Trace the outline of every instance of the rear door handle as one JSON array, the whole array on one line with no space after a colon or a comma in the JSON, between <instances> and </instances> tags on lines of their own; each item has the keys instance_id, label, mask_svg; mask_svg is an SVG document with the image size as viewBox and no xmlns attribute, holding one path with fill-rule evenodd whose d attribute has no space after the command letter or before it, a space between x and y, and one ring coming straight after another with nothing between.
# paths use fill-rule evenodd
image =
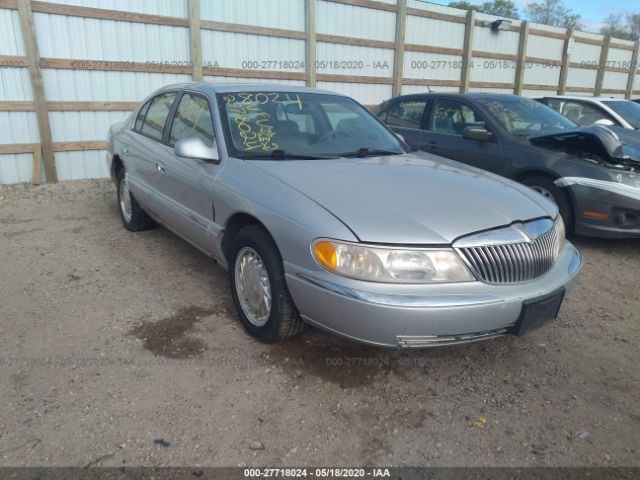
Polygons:
<instances>
[{"instance_id":1,"label":"rear door handle","mask_svg":"<svg viewBox=\"0 0 640 480\"><path fill-rule=\"evenodd\" d=\"M163 175L166 175L166 170L164 166L158 163L156 163L156 166L159 173Z\"/></svg>"}]
</instances>

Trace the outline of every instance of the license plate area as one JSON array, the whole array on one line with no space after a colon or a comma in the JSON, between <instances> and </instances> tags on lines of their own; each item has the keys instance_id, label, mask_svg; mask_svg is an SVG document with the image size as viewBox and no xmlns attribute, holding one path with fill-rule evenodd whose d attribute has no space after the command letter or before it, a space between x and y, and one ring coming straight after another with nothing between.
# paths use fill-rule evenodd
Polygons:
<instances>
[{"instance_id":1,"label":"license plate area","mask_svg":"<svg viewBox=\"0 0 640 480\"><path fill-rule=\"evenodd\" d=\"M511 329L512 334L519 336L538 328L556 318L565 295L565 288L563 287L547 295L524 301L519 319L517 321Z\"/></svg>"}]
</instances>

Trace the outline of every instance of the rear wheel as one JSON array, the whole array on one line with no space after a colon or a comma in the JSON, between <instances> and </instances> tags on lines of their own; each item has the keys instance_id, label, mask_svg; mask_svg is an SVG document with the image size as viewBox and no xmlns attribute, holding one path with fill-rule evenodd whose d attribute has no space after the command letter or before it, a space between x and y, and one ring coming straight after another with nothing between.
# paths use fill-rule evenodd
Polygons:
<instances>
[{"instance_id":1,"label":"rear wheel","mask_svg":"<svg viewBox=\"0 0 640 480\"><path fill-rule=\"evenodd\" d=\"M552 178L544 176L533 176L523 179L522 183L528 186L553 202L557 205L560 213L564 221L567 232L573 231L574 216L572 203L567 193L555 184Z\"/></svg>"},{"instance_id":2,"label":"rear wheel","mask_svg":"<svg viewBox=\"0 0 640 480\"><path fill-rule=\"evenodd\" d=\"M248 333L258 340L267 343L276 343L296 335L302 331L304 325L290 296L285 280L281 257L274 242L264 229L256 225L249 225L239 230L235 236L229 255L229 277L232 295L237 312L243 326Z\"/></svg>"},{"instance_id":3,"label":"rear wheel","mask_svg":"<svg viewBox=\"0 0 640 480\"><path fill-rule=\"evenodd\" d=\"M128 231L141 231L153 228L154 223L148 215L144 211L130 192L128 180L125 169L123 167L118 173L116 185L118 202L121 217L123 225Z\"/></svg>"}]
</instances>

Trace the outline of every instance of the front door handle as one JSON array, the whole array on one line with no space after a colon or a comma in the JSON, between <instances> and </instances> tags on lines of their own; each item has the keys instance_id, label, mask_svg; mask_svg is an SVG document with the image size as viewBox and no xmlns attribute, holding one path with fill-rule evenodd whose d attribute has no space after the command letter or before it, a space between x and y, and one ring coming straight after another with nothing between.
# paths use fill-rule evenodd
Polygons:
<instances>
[{"instance_id":1,"label":"front door handle","mask_svg":"<svg viewBox=\"0 0 640 480\"><path fill-rule=\"evenodd\" d=\"M166 175L166 170L164 166L158 163L156 163L156 166L159 173L163 175Z\"/></svg>"},{"instance_id":2,"label":"front door handle","mask_svg":"<svg viewBox=\"0 0 640 480\"><path fill-rule=\"evenodd\" d=\"M129 152L127 148L125 147L124 146L122 151L124 156L125 155L129 155Z\"/></svg>"}]
</instances>

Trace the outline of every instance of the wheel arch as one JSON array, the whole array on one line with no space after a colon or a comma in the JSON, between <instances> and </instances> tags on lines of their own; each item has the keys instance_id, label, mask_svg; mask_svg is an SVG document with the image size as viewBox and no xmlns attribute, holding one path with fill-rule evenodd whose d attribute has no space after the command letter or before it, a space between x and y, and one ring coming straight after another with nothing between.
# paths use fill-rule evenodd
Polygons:
<instances>
[{"instance_id":1,"label":"wheel arch","mask_svg":"<svg viewBox=\"0 0 640 480\"><path fill-rule=\"evenodd\" d=\"M229 256L234 239L238 231L239 231L244 227L250 225L254 225L258 226L264 230L275 244L279 253L279 248L274 237L264 223L260 221L257 217L247 212L237 212L230 216L225 223L221 243L221 251L227 261L229 260Z\"/></svg>"}]
</instances>

